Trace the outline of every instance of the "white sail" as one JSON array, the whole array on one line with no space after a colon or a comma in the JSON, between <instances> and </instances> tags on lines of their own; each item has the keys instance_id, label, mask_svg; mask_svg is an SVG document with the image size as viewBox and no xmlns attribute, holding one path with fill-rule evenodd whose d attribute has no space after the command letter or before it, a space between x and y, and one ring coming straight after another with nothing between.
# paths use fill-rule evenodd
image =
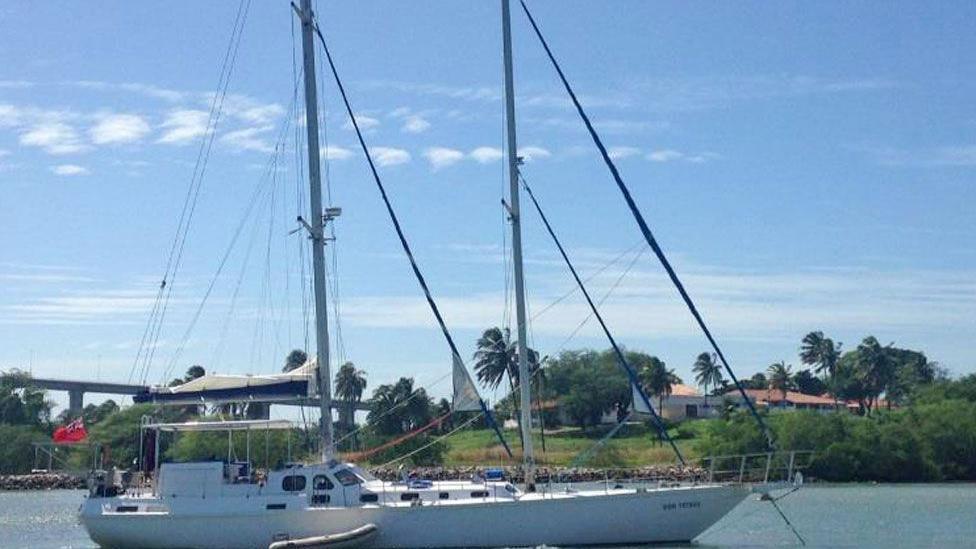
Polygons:
<instances>
[{"instance_id":1,"label":"white sail","mask_svg":"<svg viewBox=\"0 0 976 549\"><path fill-rule=\"evenodd\" d=\"M652 415L652 410L648 408L647 402L646 402L635 384L631 384L632 390L632 408L635 413L640 414Z\"/></svg>"},{"instance_id":2,"label":"white sail","mask_svg":"<svg viewBox=\"0 0 976 549\"><path fill-rule=\"evenodd\" d=\"M455 353L453 356L453 399L452 408L454 412L482 411L482 406L480 396L474 383L463 363Z\"/></svg>"}]
</instances>

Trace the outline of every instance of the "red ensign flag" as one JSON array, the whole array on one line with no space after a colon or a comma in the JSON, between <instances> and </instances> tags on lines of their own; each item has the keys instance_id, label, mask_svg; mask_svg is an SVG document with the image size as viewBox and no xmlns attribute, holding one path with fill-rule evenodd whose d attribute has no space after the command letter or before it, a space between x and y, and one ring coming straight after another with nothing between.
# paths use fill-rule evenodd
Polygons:
<instances>
[{"instance_id":1,"label":"red ensign flag","mask_svg":"<svg viewBox=\"0 0 976 549\"><path fill-rule=\"evenodd\" d=\"M87 437L87 433L83 421L79 418L64 426L58 427L53 434L53 441L56 443L68 443L84 441Z\"/></svg>"}]
</instances>

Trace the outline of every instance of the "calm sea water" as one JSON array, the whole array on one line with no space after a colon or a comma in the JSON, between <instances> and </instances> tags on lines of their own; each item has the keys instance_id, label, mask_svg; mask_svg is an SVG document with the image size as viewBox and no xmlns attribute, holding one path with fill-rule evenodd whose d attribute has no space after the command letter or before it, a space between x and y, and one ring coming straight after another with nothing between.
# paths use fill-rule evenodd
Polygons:
<instances>
[{"instance_id":1,"label":"calm sea water","mask_svg":"<svg viewBox=\"0 0 976 549\"><path fill-rule=\"evenodd\" d=\"M781 506L807 541L809 547L907 548L938 547L976 547L976 485L956 484L952 485L879 485L808 486L780 501ZM0 548L94 548L75 516L84 494L80 491L53 491L49 492L0 492ZM706 548L784 547L797 545L796 540L769 504L749 499L699 538L694 546Z\"/></svg>"}]
</instances>

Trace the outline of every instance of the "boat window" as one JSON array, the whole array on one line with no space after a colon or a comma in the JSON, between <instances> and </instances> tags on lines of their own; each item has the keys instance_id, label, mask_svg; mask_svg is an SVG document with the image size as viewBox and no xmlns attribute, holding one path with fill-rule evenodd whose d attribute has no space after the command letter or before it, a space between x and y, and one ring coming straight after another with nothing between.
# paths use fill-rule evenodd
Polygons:
<instances>
[{"instance_id":1,"label":"boat window","mask_svg":"<svg viewBox=\"0 0 976 549\"><path fill-rule=\"evenodd\" d=\"M360 496L360 501L363 503L374 503L378 501L378 495L373 493L365 493Z\"/></svg>"},{"instance_id":2,"label":"boat window","mask_svg":"<svg viewBox=\"0 0 976 549\"><path fill-rule=\"evenodd\" d=\"M277 503L279 504L267 504L266 506L266 510L282 510L286 509L286 504L282 503Z\"/></svg>"},{"instance_id":3,"label":"boat window","mask_svg":"<svg viewBox=\"0 0 976 549\"><path fill-rule=\"evenodd\" d=\"M314 494L312 497L312 505L324 505L330 502L330 496L327 494Z\"/></svg>"},{"instance_id":4,"label":"boat window","mask_svg":"<svg viewBox=\"0 0 976 549\"><path fill-rule=\"evenodd\" d=\"M306 480L305 476L297 475L289 475L282 478L282 489L288 492L292 492L304 490L306 485Z\"/></svg>"},{"instance_id":5,"label":"boat window","mask_svg":"<svg viewBox=\"0 0 976 549\"><path fill-rule=\"evenodd\" d=\"M439 492L438 497L443 500L444 499L449 499L450 495L448 492Z\"/></svg>"},{"instance_id":6,"label":"boat window","mask_svg":"<svg viewBox=\"0 0 976 549\"><path fill-rule=\"evenodd\" d=\"M323 475L316 475L313 479L313 490L331 490L334 488L334 484L332 482L327 476Z\"/></svg>"},{"instance_id":7,"label":"boat window","mask_svg":"<svg viewBox=\"0 0 976 549\"><path fill-rule=\"evenodd\" d=\"M406 492L402 494L401 493L400 499L403 501L409 501L418 500L419 498L419 494L415 492Z\"/></svg>"},{"instance_id":8,"label":"boat window","mask_svg":"<svg viewBox=\"0 0 976 549\"><path fill-rule=\"evenodd\" d=\"M470 493L470 497L475 498L484 498L489 496L487 495L489 495L487 491L474 491Z\"/></svg>"},{"instance_id":9,"label":"boat window","mask_svg":"<svg viewBox=\"0 0 976 549\"><path fill-rule=\"evenodd\" d=\"M363 481L354 473L348 469L341 469L334 472L336 479L344 486L349 486L361 483Z\"/></svg>"}]
</instances>

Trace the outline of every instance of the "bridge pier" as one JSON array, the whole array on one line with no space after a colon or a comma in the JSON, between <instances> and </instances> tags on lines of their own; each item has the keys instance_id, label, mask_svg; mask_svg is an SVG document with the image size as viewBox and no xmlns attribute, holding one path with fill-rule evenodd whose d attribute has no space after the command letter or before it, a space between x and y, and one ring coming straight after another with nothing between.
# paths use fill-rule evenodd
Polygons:
<instances>
[{"instance_id":1,"label":"bridge pier","mask_svg":"<svg viewBox=\"0 0 976 549\"><path fill-rule=\"evenodd\" d=\"M69 412L74 416L80 416L83 410L84 404L83 406L84 391L77 389L67 391L69 395Z\"/></svg>"}]
</instances>

